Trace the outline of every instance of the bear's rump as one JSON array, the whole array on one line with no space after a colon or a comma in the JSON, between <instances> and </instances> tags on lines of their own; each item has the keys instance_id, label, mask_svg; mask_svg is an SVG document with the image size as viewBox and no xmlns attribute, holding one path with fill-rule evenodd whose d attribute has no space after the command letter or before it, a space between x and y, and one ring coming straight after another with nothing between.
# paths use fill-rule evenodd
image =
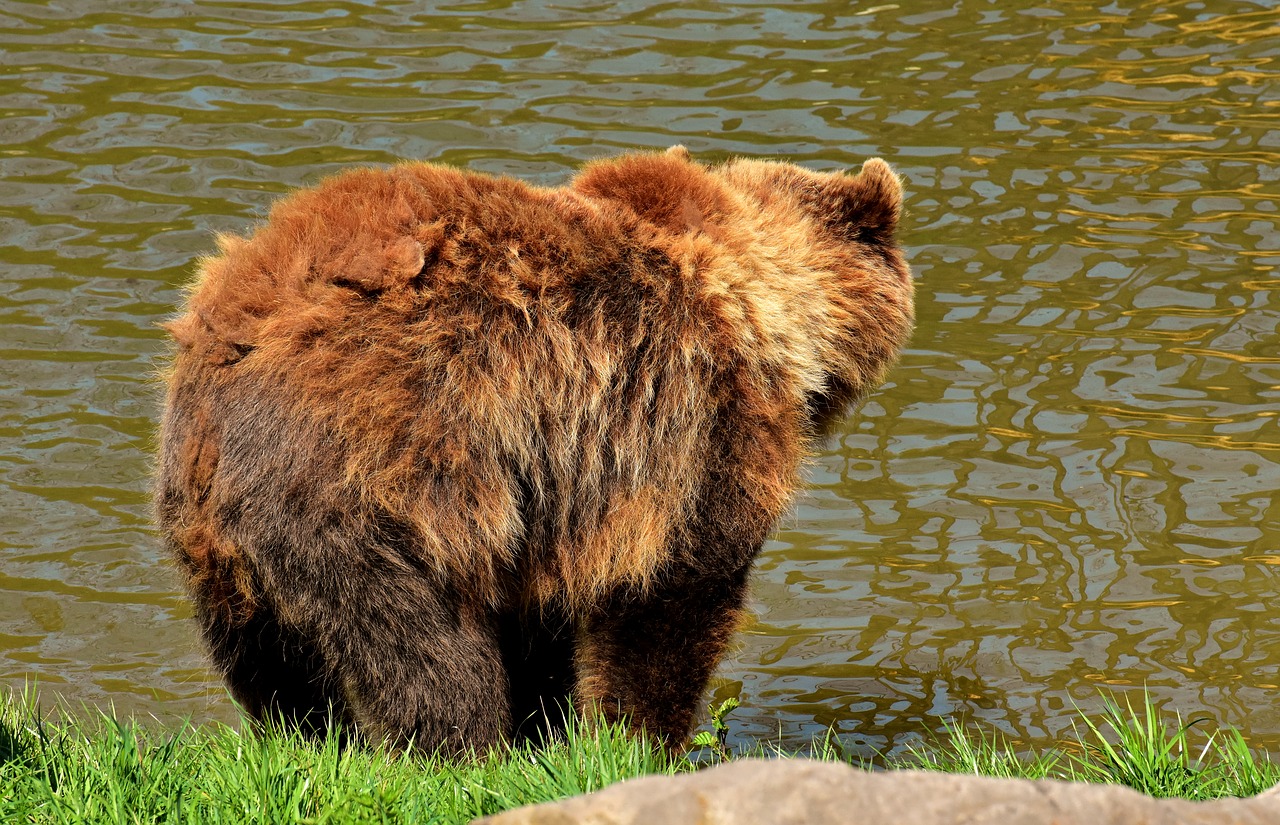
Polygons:
<instances>
[{"instance_id":1,"label":"bear's rump","mask_svg":"<svg viewBox=\"0 0 1280 825\"><path fill-rule=\"evenodd\" d=\"M716 461L730 462L759 494L766 518L776 517L793 486L799 451L795 409L788 406L794 382L761 378L768 366L737 327L753 322L689 260L678 265L662 243L633 221L525 187L432 168L412 167L391 174L361 173L284 202L251 241L224 241L224 255L205 262L202 288L172 330L182 346L174 372L208 376L173 384L170 408L179 409L215 385L243 412L217 411L222 437L243 445L242 467L224 467L221 494L233 510L249 494L296 498L312 511L324 504L372 526L397 524L399 552L410 562L494 602L586 602L612 586L647 583L678 552L697 553L675 530L688 522Z\"/></svg>"},{"instance_id":2,"label":"bear's rump","mask_svg":"<svg viewBox=\"0 0 1280 825\"><path fill-rule=\"evenodd\" d=\"M709 392L711 363L694 348L674 345L659 329L630 339L613 329L586 336L548 313L490 314L485 334L470 336L421 307L392 324L374 300L310 340L263 341L233 365L205 366L226 389L219 393L223 458L219 494L232 511L237 497L294 498L313 511L329 508L376 523L402 525L401 550L407 560L484 597L489 603L562 601L576 605L617 584L646 584L678 545L672 526L683 524L700 486L719 406ZM270 528L261 525L242 530L247 542ZM341 563L341 558L317 558L318 563Z\"/></svg>"}]
</instances>

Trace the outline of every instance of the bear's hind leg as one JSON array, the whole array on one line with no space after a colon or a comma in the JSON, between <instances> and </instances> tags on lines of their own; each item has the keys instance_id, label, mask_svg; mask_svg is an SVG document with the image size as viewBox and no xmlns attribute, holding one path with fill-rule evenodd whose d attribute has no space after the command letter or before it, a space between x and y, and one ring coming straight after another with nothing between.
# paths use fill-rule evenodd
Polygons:
<instances>
[{"instance_id":1,"label":"bear's hind leg","mask_svg":"<svg viewBox=\"0 0 1280 825\"><path fill-rule=\"evenodd\" d=\"M507 678L499 645L496 617L459 589L401 561L371 556L347 558L345 564L282 569L271 587L290 607L301 630L314 637L361 737L368 741L453 756L471 750L480 753L506 739L511 728Z\"/></svg>"},{"instance_id":2,"label":"bear's hind leg","mask_svg":"<svg viewBox=\"0 0 1280 825\"><path fill-rule=\"evenodd\" d=\"M214 664L224 675L233 698L252 719L268 725L278 723L297 730L311 738L322 738L336 722L341 730L350 723L346 706L338 694L317 647L281 625L271 608L259 605L247 620L233 623L206 615L201 617Z\"/></svg>"}]
</instances>

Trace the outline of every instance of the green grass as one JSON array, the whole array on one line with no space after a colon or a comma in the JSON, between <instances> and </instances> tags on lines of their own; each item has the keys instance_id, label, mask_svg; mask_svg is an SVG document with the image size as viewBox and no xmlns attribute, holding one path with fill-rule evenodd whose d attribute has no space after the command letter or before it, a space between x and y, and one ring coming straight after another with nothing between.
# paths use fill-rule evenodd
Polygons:
<instances>
[{"instance_id":1,"label":"green grass","mask_svg":"<svg viewBox=\"0 0 1280 825\"><path fill-rule=\"evenodd\" d=\"M306 823L461 822L521 805L589 792L628 777L696 770L690 759L674 759L606 724L571 731L564 741L539 749L522 748L455 763L361 747L340 748L335 739L314 745L287 734L216 726L159 731L101 713L87 722L65 712L41 712L31 694L0 697L0 823ZM1045 752L1019 752L998 736L950 725L944 740L913 749L889 765L995 776L1046 777L1124 784L1152 795L1203 799L1254 794L1280 781L1280 767L1251 752L1237 731L1199 732L1200 722L1162 719L1147 698L1138 709L1108 700L1105 713L1097 721L1077 712L1074 736ZM717 724L696 755L709 764L744 755L786 756L763 743L747 754L724 749L725 707L712 714ZM812 749L818 758L843 759L838 743L830 736Z\"/></svg>"},{"instance_id":2,"label":"green grass","mask_svg":"<svg viewBox=\"0 0 1280 825\"><path fill-rule=\"evenodd\" d=\"M340 747L335 737L317 745L278 731L262 733L247 725L242 732L222 725L158 732L104 714L86 723L61 712L42 714L29 696L5 698L0 705L0 823L270 823L459 823L521 805L590 792L625 778L685 769L685 765L607 725L571 731L564 741L539 749L516 749L486 758L453 763L412 754L396 756L374 748Z\"/></svg>"},{"instance_id":3,"label":"green grass","mask_svg":"<svg viewBox=\"0 0 1280 825\"><path fill-rule=\"evenodd\" d=\"M1001 777L1044 778L1123 785L1157 798L1179 798L1197 800L1252 796L1280 782L1280 767L1263 754L1253 753L1238 730L1195 731L1208 720L1197 719L1184 723L1179 715L1163 719L1147 693L1143 693L1141 706L1135 708L1128 700L1122 708L1113 697L1103 696L1104 712L1097 721L1076 709L1072 736L1051 750L1018 752L1000 735L948 725L946 740L912 748L906 756L895 761L896 766Z\"/></svg>"}]
</instances>

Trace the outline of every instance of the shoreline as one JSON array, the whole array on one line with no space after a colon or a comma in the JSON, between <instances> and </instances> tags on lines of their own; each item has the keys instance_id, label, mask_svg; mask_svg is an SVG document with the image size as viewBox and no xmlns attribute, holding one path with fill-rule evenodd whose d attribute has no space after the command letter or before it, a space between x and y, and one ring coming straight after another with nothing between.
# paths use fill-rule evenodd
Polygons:
<instances>
[{"instance_id":1,"label":"shoreline","mask_svg":"<svg viewBox=\"0 0 1280 825\"><path fill-rule=\"evenodd\" d=\"M708 745L673 759L614 725L572 726L564 738L541 747L512 747L472 760L449 762L411 752L397 755L365 746L342 747L335 736L311 743L292 733L219 724L166 728L115 717L98 709L96 719L78 719L59 707L44 709L35 691L0 695L0 822L84 822L195 821L359 823L393 821L463 822L523 806L593 792L619 781L642 776L695 772L710 765L747 758L793 758L801 755L821 761L848 762L834 736L814 743L811 754L786 753L765 743L732 752L716 746L713 721L694 739ZM1198 722L1156 712L1148 696L1139 708L1107 701L1107 711L1097 718L1074 712L1074 737L1039 749L1015 749L998 735L950 724L948 739L913 748L906 757L891 759L884 770L912 769L1007 778L1047 778L1128 786L1151 796L1199 800L1252 796L1280 782L1280 764L1252 750L1233 729L1203 730ZM722 726L729 711L722 708L712 715Z\"/></svg>"}]
</instances>

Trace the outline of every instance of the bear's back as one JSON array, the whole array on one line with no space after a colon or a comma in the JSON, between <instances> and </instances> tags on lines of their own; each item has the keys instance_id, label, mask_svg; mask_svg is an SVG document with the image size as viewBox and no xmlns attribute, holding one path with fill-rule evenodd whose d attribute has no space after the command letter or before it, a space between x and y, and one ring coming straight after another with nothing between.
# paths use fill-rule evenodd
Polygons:
<instances>
[{"instance_id":1,"label":"bear's back","mask_svg":"<svg viewBox=\"0 0 1280 825\"><path fill-rule=\"evenodd\" d=\"M421 163L391 169L352 171L282 201L250 240L221 238L222 255L205 260L186 313L170 326L181 348L173 369L189 376L174 386L224 385L223 399L247 392L280 410L293 439L264 446L253 440L239 451L263 473L314 467L313 452L341 465L317 499L357 502L409 527L423 560L445 571L496 581L498 568L523 567L534 597L592 591L608 582L643 581L654 572L698 493L699 464L709 461L710 437L726 391L716 341L723 336L694 267L674 258L673 237L609 202Z\"/></svg>"}]
</instances>

